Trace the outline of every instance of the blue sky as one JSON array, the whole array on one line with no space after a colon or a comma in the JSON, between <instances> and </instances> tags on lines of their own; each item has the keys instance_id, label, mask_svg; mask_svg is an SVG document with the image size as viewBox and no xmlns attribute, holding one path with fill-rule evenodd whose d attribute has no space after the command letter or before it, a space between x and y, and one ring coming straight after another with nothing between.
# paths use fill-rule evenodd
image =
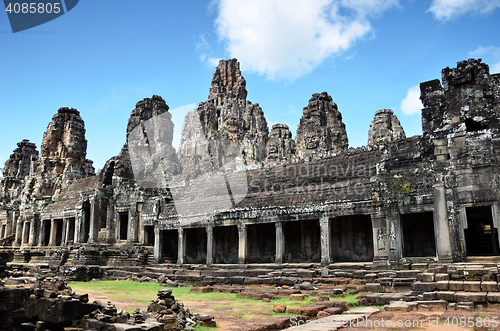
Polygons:
<instances>
[{"instance_id":1,"label":"blue sky","mask_svg":"<svg viewBox=\"0 0 500 331\"><path fill-rule=\"evenodd\" d=\"M4 163L21 139L29 139L39 147L48 124L60 106L77 108L85 122L88 142L87 158L94 160L95 169L100 169L109 158L118 154L125 141L126 124L136 102L157 93L165 99L173 114L177 147L184 113L207 99L213 71L219 59L237 57L240 61L243 75L247 81L248 100L261 105L269 124L286 123L294 133L311 94L326 91L332 96L342 114L351 147L366 145L370 122L378 109L393 108L408 136L421 134L420 106L415 88L422 82L441 77L441 69L471 57L480 58L489 65L492 73L500 73L500 0L258 0L178 1L156 0L82 0L72 11L46 24L18 33L12 33L6 12L0 13L0 124L0 165Z\"/></svg>"}]
</instances>

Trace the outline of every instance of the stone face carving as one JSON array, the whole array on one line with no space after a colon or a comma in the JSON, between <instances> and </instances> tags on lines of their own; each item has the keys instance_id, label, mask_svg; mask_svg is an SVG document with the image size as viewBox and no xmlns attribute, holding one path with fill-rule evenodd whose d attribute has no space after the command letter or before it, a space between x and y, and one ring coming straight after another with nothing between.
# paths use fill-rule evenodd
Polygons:
<instances>
[{"instance_id":1,"label":"stone face carving","mask_svg":"<svg viewBox=\"0 0 500 331\"><path fill-rule=\"evenodd\" d=\"M458 62L456 68L446 68L442 70L442 87L438 79L420 84L421 94L421 99L424 105L422 112L422 126L424 135L442 136L450 132L456 132L460 131L469 132L487 129L493 129L498 130L498 116L500 97L500 75L490 75L488 65L481 62L481 60L470 59L466 61Z\"/></svg>"},{"instance_id":2,"label":"stone face carving","mask_svg":"<svg viewBox=\"0 0 500 331\"><path fill-rule=\"evenodd\" d=\"M38 152L34 143L29 142L29 140L24 140L16 145L19 147L15 149L14 152L6 162L3 171L3 176L22 180L32 172L32 163L36 164L38 157Z\"/></svg>"},{"instance_id":3,"label":"stone face carving","mask_svg":"<svg viewBox=\"0 0 500 331\"><path fill-rule=\"evenodd\" d=\"M261 163L265 160L268 135L267 122L259 105L246 100L246 80L242 77L239 64L235 58L230 60L221 60L215 71L207 101L200 103L195 112L187 113L183 127L180 147L178 152L179 158L185 169L183 175L190 175L194 176L223 168L227 170L240 170L245 167Z\"/></svg>"},{"instance_id":4,"label":"stone face carving","mask_svg":"<svg viewBox=\"0 0 500 331\"><path fill-rule=\"evenodd\" d=\"M284 124L275 124L272 128L267 146L267 157L266 162L273 164L280 164L289 160L294 156L296 151L295 142L292 138L292 134L290 131L288 126Z\"/></svg>"},{"instance_id":5,"label":"stone face carving","mask_svg":"<svg viewBox=\"0 0 500 331\"><path fill-rule=\"evenodd\" d=\"M375 146L406 138L405 133L396 115L394 115L393 111L389 109L381 109L376 112L373 121L371 122L370 129L368 135L368 146Z\"/></svg>"},{"instance_id":6,"label":"stone face carving","mask_svg":"<svg viewBox=\"0 0 500 331\"><path fill-rule=\"evenodd\" d=\"M158 181L163 181L182 172L182 167L177 158L176 152L172 145L174 124L171 120L172 115L168 111L169 107L160 96L155 95L151 98L146 98L136 104L136 108L132 111L128 122L126 134L127 142L123 147L119 155L109 160L103 169L102 173L109 181L113 174L123 178L130 179L134 178L139 181L144 185L148 187L148 183L158 188Z\"/></svg>"},{"instance_id":7,"label":"stone face carving","mask_svg":"<svg viewBox=\"0 0 500 331\"><path fill-rule=\"evenodd\" d=\"M336 152L344 150L348 148L348 140L345 125L342 121L342 116L338 109L337 105L333 102L332 97L325 92L320 93L315 93L309 101L308 106L304 108L303 115L298 126L296 139L298 157L305 159L316 159L329 154L331 152Z\"/></svg>"},{"instance_id":8,"label":"stone face carving","mask_svg":"<svg viewBox=\"0 0 500 331\"><path fill-rule=\"evenodd\" d=\"M93 174L93 169L90 165L90 161L85 159L86 154L87 142L85 139L85 132L84 123L79 113L76 109L64 107L59 109L57 114L54 115L44 134L41 146L41 157L38 163L37 173L52 174L66 174L73 173L72 178L81 178ZM81 166L85 164L83 171Z\"/></svg>"}]
</instances>

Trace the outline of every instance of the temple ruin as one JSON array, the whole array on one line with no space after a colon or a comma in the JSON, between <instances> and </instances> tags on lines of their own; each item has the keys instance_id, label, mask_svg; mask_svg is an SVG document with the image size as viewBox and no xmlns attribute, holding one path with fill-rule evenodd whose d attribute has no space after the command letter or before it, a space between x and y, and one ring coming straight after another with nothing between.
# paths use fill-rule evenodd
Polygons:
<instances>
[{"instance_id":1,"label":"temple ruin","mask_svg":"<svg viewBox=\"0 0 500 331\"><path fill-rule=\"evenodd\" d=\"M47 127L39 153L33 143L23 139L4 166L0 187L0 260L19 265L32 263L45 264L61 270L79 266L143 266L161 264L221 266L225 265L298 264L325 266L341 262L366 262L371 269L401 268L417 262L461 262L477 256L499 256L500 200L500 74L490 75L488 65L470 58L442 71L442 79L421 83L423 135L407 137L396 116L390 109L378 110L370 127L368 145L349 149L346 129L339 108L327 92L313 94L305 106L294 140L287 125L275 124L270 131L261 106L247 99L246 83L235 60L221 60L215 71L207 100L185 116L179 149L172 147L173 126L166 102L159 95L139 101L131 114L124 136L127 140L119 155L111 158L97 176L91 160L86 159L85 126L78 110L61 107Z\"/></svg>"}]
</instances>

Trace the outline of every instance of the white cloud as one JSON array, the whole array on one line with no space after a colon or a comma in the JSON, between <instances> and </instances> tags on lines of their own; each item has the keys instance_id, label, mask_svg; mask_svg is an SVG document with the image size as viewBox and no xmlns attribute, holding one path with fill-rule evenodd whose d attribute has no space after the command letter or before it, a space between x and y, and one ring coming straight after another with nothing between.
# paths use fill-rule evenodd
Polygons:
<instances>
[{"instance_id":1,"label":"white cloud","mask_svg":"<svg viewBox=\"0 0 500 331\"><path fill-rule=\"evenodd\" d=\"M489 65L491 74L500 73L500 47L490 46L486 47L480 46L475 50L469 53L469 57L482 58L484 63L486 63Z\"/></svg>"},{"instance_id":2,"label":"white cloud","mask_svg":"<svg viewBox=\"0 0 500 331\"><path fill-rule=\"evenodd\" d=\"M418 114L420 113L422 108L423 108L423 105L420 99L420 89L418 85L413 87L409 88L406 96L401 102L400 108L402 112L406 115L411 115Z\"/></svg>"},{"instance_id":3,"label":"white cloud","mask_svg":"<svg viewBox=\"0 0 500 331\"><path fill-rule=\"evenodd\" d=\"M474 13L487 14L500 7L500 0L433 0L428 10L430 12L434 15L436 19L443 21L447 21L460 16L471 12Z\"/></svg>"},{"instance_id":4,"label":"white cloud","mask_svg":"<svg viewBox=\"0 0 500 331\"><path fill-rule=\"evenodd\" d=\"M349 49L356 41L370 33L372 28L368 19L381 14L386 10L398 4L398 0L255 0L251 1L241 0L219 0L216 26L219 37L225 44L230 57L236 57L242 64L242 69L267 75L271 79L294 79L310 72L326 58L336 53Z\"/></svg>"}]
</instances>

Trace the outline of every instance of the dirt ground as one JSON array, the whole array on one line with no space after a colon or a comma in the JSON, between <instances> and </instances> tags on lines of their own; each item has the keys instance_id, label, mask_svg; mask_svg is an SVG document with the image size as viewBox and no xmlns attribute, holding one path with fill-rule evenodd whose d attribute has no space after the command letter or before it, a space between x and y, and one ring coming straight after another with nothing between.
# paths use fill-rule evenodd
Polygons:
<instances>
[{"instance_id":1,"label":"dirt ground","mask_svg":"<svg viewBox=\"0 0 500 331\"><path fill-rule=\"evenodd\" d=\"M487 309L483 311L468 312L456 310L440 311L418 312L388 312L382 311L371 316L367 322L358 324L354 327L349 327L342 329L346 331L352 331L375 330L379 331L400 330L413 330L434 331L438 330L449 331L463 331L467 330L484 331L500 331L500 325L495 327L492 322L488 327L484 327L484 321L500 320L500 310L496 309ZM218 326L217 331L232 331L236 330L245 331L255 330L260 326L264 326L275 320L282 319L283 317L270 316L271 312L267 313L263 312L261 317L253 316L251 320L239 316L238 313L245 313L243 309L236 309L231 307L232 301L219 300L209 302L189 301L183 300L184 306L197 313L214 315L216 321ZM120 300L112 300L118 309L132 306L136 306L142 310L146 310L147 306L146 304L141 305L134 301ZM95 293L89 293L89 297L90 301L97 300L107 302L105 297ZM473 327L466 326L461 328L460 323L472 323ZM217 307L224 306L228 308L215 310L213 307L216 303ZM306 326L303 330L307 331ZM448 325L445 324L448 319Z\"/></svg>"}]
</instances>

